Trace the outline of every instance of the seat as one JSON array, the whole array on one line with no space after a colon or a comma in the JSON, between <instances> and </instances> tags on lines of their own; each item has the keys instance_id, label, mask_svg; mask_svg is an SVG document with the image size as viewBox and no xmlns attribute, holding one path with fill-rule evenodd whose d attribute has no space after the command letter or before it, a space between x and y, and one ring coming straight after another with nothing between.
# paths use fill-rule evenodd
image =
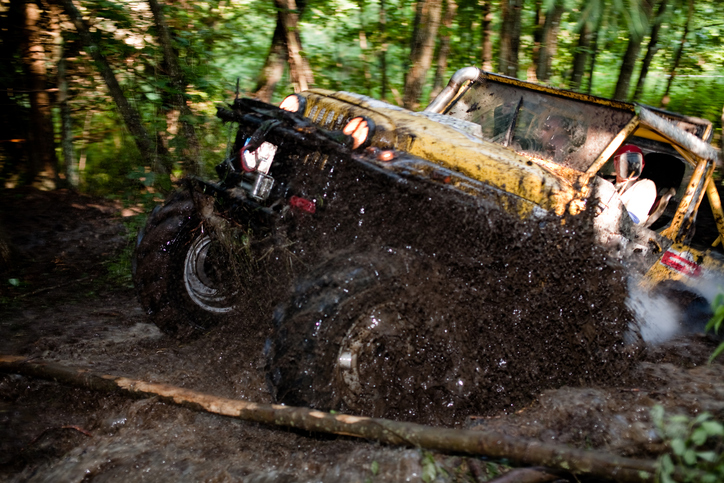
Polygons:
<instances>
[{"instance_id":1,"label":"seat","mask_svg":"<svg viewBox=\"0 0 724 483\"><path fill-rule=\"evenodd\" d=\"M676 191L674 188L669 188L654 204L648 217L642 225L647 228L660 218L666 209L667 206L670 199L675 195Z\"/></svg>"}]
</instances>

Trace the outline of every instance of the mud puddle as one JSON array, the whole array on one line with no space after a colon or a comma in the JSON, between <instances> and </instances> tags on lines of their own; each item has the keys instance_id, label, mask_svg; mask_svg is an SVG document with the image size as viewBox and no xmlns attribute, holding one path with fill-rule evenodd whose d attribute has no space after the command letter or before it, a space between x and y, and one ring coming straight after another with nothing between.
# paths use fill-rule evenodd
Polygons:
<instances>
[{"instance_id":1,"label":"mud puddle","mask_svg":"<svg viewBox=\"0 0 724 483\"><path fill-rule=\"evenodd\" d=\"M615 267L591 262L592 253L564 245L557 251L539 249L552 241L559 244L576 236L574 230L555 234L542 227L536 232L498 221L491 226L520 242L510 245L502 238L481 238L478 245L504 258L489 257L490 275L476 281L475 288L485 301L472 310L455 312L458 321L481 320L498 328L501 334L488 345L506 347L489 353L496 361L505 360L494 377L509 390L504 394L472 391L460 397L472 402L454 415L453 426L500 430L506 434L641 457L655 456L662 449L648 414L653 404L662 404L668 411L692 414L708 411L721 415L724 411L724 371L721 364L704 364L717 342L703 336L691 335L624 355L618 363L600 368L601 354L568 350L582 338L590 338L589 347L615 347L624 334L618 332L613 341L601 339L601 327L627 328L630 319L625 310L625 295L610 279L621 276ZM11 375L1 375L0 382L0 479L11 481L143 481L424 481L435 475L438 481L486 481L487 461L375 445L364 441L285 430L207 415L149 400L129 400ZM93 370L186 387L224 397L271 403L265 377L264 345L272 330L270 321L239 337L235 323L206 332L193 340L180 340L161 334L140 309L132 289L99 281L108 268L102 261L124 249L130 239L115 206L80 197L39 193L12 193L14 202L3 193L2 205L16 208L2 213L2 225L15 236L13 244L35 250L25 249L14 272L3 273L0 316L0 352L38 358ZM567 281L554 288L541 282L545 274L531 270L531 257L557 267L555 271ZM435 308L463 296L442 286L436 294L416 294L421 305ZM530 370L526 363L537 365L537 374L552 374L544 389L518 377ZM531 337L510 339L505 323L530 324ZM452 343L466 344L476 336L469 332ZM7 276L29 283L18 287L6 283ZM81 239L92 242L92 249L77 251ZM27 196L42 198L42 204L22 203ZM619 301L617 311L610 312L611 300ZM36 229L41 220L47 220L44 231ZM461 264L459 270L471 270L473 266ZM69 228L55 230L59 221ZM578 299L581 290L591 299ZM62 263L53 260L63 253Z\"/></svg>"}]
</instances>

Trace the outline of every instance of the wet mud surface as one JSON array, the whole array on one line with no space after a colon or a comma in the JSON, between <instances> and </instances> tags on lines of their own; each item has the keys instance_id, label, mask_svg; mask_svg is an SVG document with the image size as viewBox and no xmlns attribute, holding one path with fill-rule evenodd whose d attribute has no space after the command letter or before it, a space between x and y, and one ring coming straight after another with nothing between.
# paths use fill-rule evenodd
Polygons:
<instances>
[{"instance_id":1,"label":"wet mud surface","mask_svg":"<svg viewBox=\"0 0 724 483\"><path fill-rule=\"evenodd\" d=\"M395 282L408 295L401 311L421 310L429 317L451 316L459 330L455 335L434 334L433 326L414 335L426 334L424 348L441 362L429 372L439 379L465 382L449 413L441 408L413 415L402 411L386 415L441 425L500 431L508 435L637 457L654 457L663 449L648 412L657 403L673 413L696 414L708 410L720 418L724 415L724 370L721 364L705 364L717 342L703 335L688 335L654 347L623 344L631 317L626 308L623 275L615 264L603 262L595 247L580 244L582 227L522 226L502 218L490 220L486 234L468 238L470 259L483 256L485 272L464 259L451 266L449 250L436 250L434 259L427 252L405 283ZM252 328L238 317L191 339L174 338L159 331L141 307L132 288L108 276L110 265L134 239L115 204L72 194L13 190L0 193L0 223L14 250L13 265L1 273L0 352L56 362L90 370L183 387L220 396L262 402L272 402L266 378L265 342L273 333L273 302L262 308ZM421 481L434 473L439 481L487 481L488 461L429 453L416 449L392 448L365 441L281 429L199 413L150 399L136 400L82 390L16 375L0 375L0 479L10 481ZM453 360L460 351L450 347L464 347L466 355L477 351L475 362ZM438 274L434 291L419 291L431 274ZM489 367L485 379L477 375L476 367ZM392 380L395 390L405 386ZM446 246L461 242L453 237Z\"/></svg>"}]
</instances>

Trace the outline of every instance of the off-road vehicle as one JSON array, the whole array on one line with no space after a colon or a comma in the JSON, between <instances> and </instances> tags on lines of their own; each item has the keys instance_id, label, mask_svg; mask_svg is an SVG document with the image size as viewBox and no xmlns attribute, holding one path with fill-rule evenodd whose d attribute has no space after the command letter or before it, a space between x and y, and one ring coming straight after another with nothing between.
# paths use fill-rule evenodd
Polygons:
<instances>
[{"instance_id":1,"label":"off-road vehicle","mask_svg":"<svg viewBox=\"0 0 724 483\"><path fill-rule=\"evenodd\" d=\"M704 305L722 275L721 236L724 232L724 217L712 176L720 155L709 144L713 127L706 121L635 104L614 101L520 81L469 67L458 71L440 95L422 112L414 112L361 95L316 89L289 96L278 107L244 98L218 109L218 118L239 128L225 159L217 166L218 182L186 179L181 189L153 211L139 236L134 258L134 279L141 303L163 331L182 335L227 319L254 328L273 320L274 330L267 346L269 383L277 401L329 409L341 407L373 415L393 415L414 419L429 409L471 405L511 406L511 384L531 393L556 385L576 384L625 356L625 336L630 320L604 307L610 294L600 268L584 268L591 255L606 260L602 267L623 265L645 290L675 295L683 309ZM491 231L500 230L517 238L504 247L545 257L568 272L540 271L522 261L497 261ZM644 177L656 185L656 205L634 220L621 199L626 186ZM592 236L598 251L580 254L540 231L567 223L572 229L561 237ZM559 287L577 308L550 307L540 300ZM642 156L615 165L611 160L623 145L635 145ZM537 356L539 351L558 351L560 364L543 365ZM545 325L572 321L581 322L565 336ZM506 279L520 273L527 279L525 289L507 288ZM509 221L497 223L491 213L506 213Z\"/></svg>"}]
</instances>

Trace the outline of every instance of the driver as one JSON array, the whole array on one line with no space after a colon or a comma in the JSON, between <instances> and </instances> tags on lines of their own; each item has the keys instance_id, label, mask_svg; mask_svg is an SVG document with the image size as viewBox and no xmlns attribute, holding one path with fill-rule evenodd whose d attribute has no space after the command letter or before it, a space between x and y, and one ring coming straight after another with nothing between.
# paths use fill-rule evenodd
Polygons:
<instances>
[{"instance_id":1,"label":"driver","mask_svg":"<svg viewBox=\"0 0 724 483\"><path fill-rule=\"evenodd\" d=\"M652 180L644 178L638 179L644 167L643 151L635 145L623 145L618 149L613 158L616 177L616 188L620 195L621 199L633 222L638 225L645 222L656 199L657 193L656 185Z\"/></svg>"},{"instance_id":2,"label":"driver","mask_svg":"<svg viewBox=\"0 0 724 483\"><path fill-rule=\"evenodd\" d=\"M569 130L569 123L566 119L559 115L549 115L541 127L541 140L544 151L555 159L558 160L564 156L570 141Z\"/></svg>"},{"instance_id":3,"label":"driver","mask_svg":"<svg viewBox=\"0 0 724 483\"><path fill-rule=\"evenodd\" d=\"M540 127L540 141L543 152L557 162L561 162L574 153L584 144L586 139L587 125L584 121L580 121L571 119L558 114L552 114L547 117Z\"/></svg>"}]
</instances>

